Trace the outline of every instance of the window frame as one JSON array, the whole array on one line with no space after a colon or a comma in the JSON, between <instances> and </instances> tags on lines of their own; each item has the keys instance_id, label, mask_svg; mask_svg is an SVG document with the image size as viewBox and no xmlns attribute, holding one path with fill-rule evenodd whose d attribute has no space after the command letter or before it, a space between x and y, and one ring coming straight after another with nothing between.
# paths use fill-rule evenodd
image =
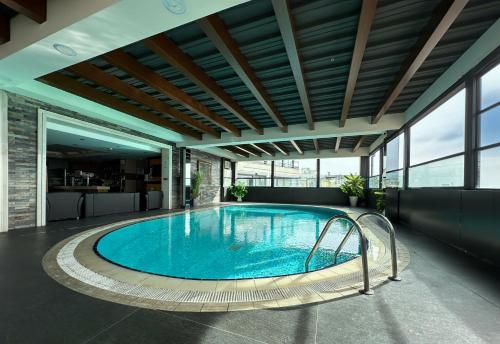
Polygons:
<instances>
[{"instance_id":1,"label":"window frame","mask_svg":"<svg viewBox=\"0 0 500 344\"><path fill-rule=\"evenodd\" d=\"M256 161L250 160L245 160L241 161L237 161L241 163L244 162L252 162L256 163L261 162L266 162L263 165L269 166L269 176L257 178L239 178L239 169L237 165L236 168L235 175L235 179L234 181L236 185L241 179L241 181L245 180L247 181L245 185L248 187L271 187L273 184L273 169L274 161L266 160L254 160ZM249 185L248 184L250 180L263 180L267 182L265 183L270 185ZM270 162L268 165L267 161L268 162Z\"/></svg>"},{"instance_id":2,"label":"window frame","mask_svg":"<svg viewBox=\"0 0 500 344\"><path fill-rule=\"evenodd\" d=\"M454 85L451 89L445 92L439 97L425 110L411 121L407 123L407 132L405 132L405 146L409 147L405 151L406 158L404 177L405 189L464 189L466 185L466 178L465 167L467 163L465 160L467 149L466 145L467 137L469 134L467 128L467 121L468 113L467 109L469 96L470 91L464 81L461 81L458 85ZM464 147L463 151L430 160L416 164L411 165L411 128L416 124L427 117L430 114L462 90L465 90L464 119L465 128L464 133ZM464 178L462 186L411 186L409 178L411 168L429 164L456 157L463 155L464 157Z\"/></svg>"},{"instance_id":3,"label":"window frame","mask_svg":"<svg viewBox=\"0 0 500 344\"><path fill-rule=\"evenodd\" d=\"M406 153L407 139L407 135L405 130L400 130L392 136L385 141L383 145L383 150L385 158L385 165L382 166L382 177L383 181L386 180L387 174L395 172L402 172L403 176L403 180L402 185L398 186L399 187L386 186L384 182L382 182L384 188L400 190L398 189L404 189L405 183L406 168L405 168L407 157L406 158L407 152ZM387 167L387 162L388 144L393 141L401 137L403 135L403 154L402 159L403 159L401 168L393 169L389 170ZM398 152L398 159L399 157L399 150Z\"/></svg>"},{"instance_id":4,"label":"window frame","mask_svg":"<svg viewBox=\"0 0 500 344\"><path fill-rule=\"evenodd\" d=\"M481 78L486 74L496 67L500 65L500 57L497 56L482 68L474 74L472 81L473 94L471 110L472 112L472 121L474 129L473 145L472 149L473 169L471 172L473 176L473 190L482 190L491 191L500 190L500 187L496 188L486 187L480 187L479 184L480 171L479 158L482 151L493 149L500 147L500 141L489 145L481 146L481 115L497 107L500 107L500 100L482 109L481 108Z\"/></svg>"},{"instance_id":5,"label":"window frame","mask_svg":"<svg viewBox=\"0 0 500 344\"><path fill-rule=\"evenodd\" d=\"M368 156L368 171L367 184L366 186L368 190L377 190L382 188L383 163L384 151L384 144L383 144L373 150ZM378 174L374 175L372 175L372 158L376 158L375 157L377 153L379 154L378 161L379 159L378 166ZM370 187L370 179L377 177L378 179L378 186L376 187Z\"/></svg>"},{"instance_id":6,"label":"window frame","mask_svg":"<svg viewBox=\"0 0 500 344\"><path fill-rule=\"evenodd\" d=\"M276 171L273 167L272 182L271 186L275 188L305 188L310 189L319 187L318 182L320 165L319 164L319 159L317 158L309 158L307 159L285 159L273 160L273 165L274 167L276 161L285 161L290 160L294 161L291 163L293 169L295 165L295 161L306 160L311 160L315 161L315 165L316 171L314 181L315 186L277 186L276 179ZM300 180L300 178L289 178L292 180ZM298 164L297 168L300 169L300 164ZM285 167L282 163L281 167Z\"/></svg>"},{"instance_id":7,"label":"window frame","mask_svg":"<svg viewBox=\"0 0 500 344\"><path fill-rule=\"evenodd\" d=\"M318 180L317 185L318 183L318 188L329 189L338 189L341 187L331 186L321 186L321 161L324 159L338 159L351 158L351 157L331 157L327 158L318 158ZM356 157L352 157L352 158L357 158L358 160L358 170L357 175L361 175L361 156L354 156ZM343 175L344 178L347 175Z\"/></svg>"}]
</instances>

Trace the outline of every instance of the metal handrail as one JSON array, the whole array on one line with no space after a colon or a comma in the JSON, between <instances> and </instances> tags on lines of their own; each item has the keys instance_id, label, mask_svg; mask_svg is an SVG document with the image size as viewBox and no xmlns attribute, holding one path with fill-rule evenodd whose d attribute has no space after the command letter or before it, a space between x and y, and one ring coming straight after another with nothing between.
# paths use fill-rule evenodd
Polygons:
<instances>
[{"instance_id":1,"label":"metal handrail","mask_svg":"<svg viewBox=\"0 0 500 344\"><path fill-rule=\"evenodd\" d=\"M375 216L382 220L385 223L390 235L391 256L392 264L392 276L389 277L390 280L397 281L401 281L401 277L398 276L397 257L396 243L395 236L395 231L393 226L391 222L383 215L379 213L373 212L367 212L358 216L357 221L364 217L369 216Z\"/></svg>"},{"instance_id":2,"label":"metal handrail","mask_svg":"<svg viewBox=\"0 0 500 344\"><path fill-rule=\"evenodd\" d=\"M308 272L309 270L309 264L312 258L318 249L321 242L328 231L332 224L341 219L343 219L351 223L351 227L346 235L346 237L355 229L357 230L360 238L361 251L362 257L363 279L364 285L363 289L359 292L369 295L373 294L373 290L371 288L370 290L368 269L367 246L367 240L365 235L358 222L347 215L340 214L333 217L327 222L322 231L305 262L305 271Z\"/></svg>"}]
</instances>

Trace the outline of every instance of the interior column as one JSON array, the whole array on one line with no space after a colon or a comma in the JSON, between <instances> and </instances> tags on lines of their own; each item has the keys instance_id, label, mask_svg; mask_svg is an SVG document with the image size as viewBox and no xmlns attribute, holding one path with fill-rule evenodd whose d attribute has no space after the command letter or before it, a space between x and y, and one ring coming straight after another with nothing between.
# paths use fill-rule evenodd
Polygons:
<instances>
[{"instance_id":1,"label":"interior column","mask_svg":"<svg viewBox=\"0 0 500 344\"><path fill-rule=\"evenodd\" d=\"M172 147L169 148L162 148L161 153L161 175L162 173L161 180L161 189L163 193L163 200L162 209L172 209Z\"/></svg>"},{"instance_id":2,"label":"interior column","mask_svg":"<svg viewBox=\"0 0 500 344\"><path fill-rule=\"evenodd\" d=\"M8 231L8 99L5 92L0 91L0 232Z\"/></svg>"}]
</instances>

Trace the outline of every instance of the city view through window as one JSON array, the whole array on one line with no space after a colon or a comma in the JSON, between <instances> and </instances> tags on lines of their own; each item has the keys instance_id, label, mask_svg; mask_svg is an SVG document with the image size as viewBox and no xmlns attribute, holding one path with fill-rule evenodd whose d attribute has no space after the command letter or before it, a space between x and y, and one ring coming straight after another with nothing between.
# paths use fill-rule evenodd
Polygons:
<instances>
[{"instance_id":1,"label":"city view through window","mask_svg":"<svg viewBox=\"0 0 500 344\"><path fill-rule=\"evenodd\" d=\"M319 159L319 171L318 168L318 159L289 160L263 161L245 161L237 163L236 176L237 181L249 186L266 186L270 187L272 184L272 165L274 162L274 187L316 187L319 179L319 187L339 187L344 180L344 176L350 174L359 175L360 167L360 157L350 157L348 158L331 158Z\"/></svg>"}]
</instances>

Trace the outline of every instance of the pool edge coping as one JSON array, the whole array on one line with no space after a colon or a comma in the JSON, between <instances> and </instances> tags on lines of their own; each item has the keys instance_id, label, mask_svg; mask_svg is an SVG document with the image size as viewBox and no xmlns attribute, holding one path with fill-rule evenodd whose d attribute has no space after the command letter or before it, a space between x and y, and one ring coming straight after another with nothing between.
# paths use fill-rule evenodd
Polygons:
<instances>
[{"instance_id":1,"label":"pool edge coping","mask_svg":"<svg viewBox=\"0 0 500 344\"><path fill-rule=\"evenodd\" d=\"M325 285L335 285L334 282L347 276L359 274L361 270L361 257L328 268L307 273L265 278L230 280L199 280L161 276L133 270L110 263L98 256L89 246L93 246L97 240L108 232L120 227L144 221L172 216L191 211L195 211L230 205L270 204L268 203L225 203L218 205L151 216L146 218L139 218L126 220L93 228L73 235L58 243L47 252L42 261L43 268L53 279L71 289L90 296L109 301L144 308L183 312L187 311L196 312L202 311L215 312L286 307L292 307L305 304L325 302L358 294L363 281L356 281L341 288L325 290ZM72 277L61 267L57 259L59 253L68 243L87 234L73 250L74 259L84 267L117 283L127 283L139 290L147 288L149 293L153 290L171 295L171 299L147 298L121 293L117 290L109 290L96 287L83 278ZM369 259L370 270L381 269L369 282L372 288L385 283L391 271L387 259L390 255L388 248L368 227L363 226L367 236L371 239L370 250L377 249L381 252L379 259ZM402 271L409 263L409 253L405 246L398 241L397 245L399 270ZM342 211L352 216L361 210L344 207L317 206ZM223 300L220 302L196 302L208 293L213 298ZM251 298L251 295L271 294L279 296L273 299Z\"/></svg>"}]
</instances>

